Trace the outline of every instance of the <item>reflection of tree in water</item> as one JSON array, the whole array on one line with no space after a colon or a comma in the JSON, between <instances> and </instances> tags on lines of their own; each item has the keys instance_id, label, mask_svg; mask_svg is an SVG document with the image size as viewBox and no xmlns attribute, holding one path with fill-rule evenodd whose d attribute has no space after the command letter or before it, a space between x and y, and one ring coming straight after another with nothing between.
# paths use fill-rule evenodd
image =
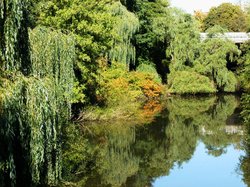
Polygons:
<instances>
[{"instance_id":1,"label":"reflection of tree in water","mask_svg":"<svg viewBox=\"0 0 250 187\"><path fill-rule=\"evenodd\" d=\"M170 121L174 124L183 124L180 126L189 126L189 130L188 134L192 134L190 131L191 129L195 129L199 132L196 136L198 136L205 144L209 154L211 154L214 156L219 156L227 151L225 149L230 143L239 143L241 136L235 134L231 134L226 131L226 122L229 117L233 114L239 103L236 97L232 95L227 95L219 97L216 96L207 98L200 97L202 98L176 98L172 99L169 103L170 104L168 109L173 112L170 112ZM193 134L190 139L195 138L195 132ZM184 133L179 137L184 136L185 138L185 130Z\"/></svg>"},{"instance_id":2,"label":"reflection of tree in water","mask_svg":"<svg viewBox=\"0 0 250 187\"><path fill-rule=\"evenodd\" d=\"M103 158L105 161L105 167L103 167L101 181L106 185L116 186L120 186L126 182L127 178L137 172L139 167L139 159L135 156L133 152L132 147L135 141L135 127L125 127L124 124L112 124L114 125L109 125L108 129L108 133L106 134L107 144L107 149L105 149L105 154Z\"/></svg>"},{"instance_id":3,"label":"reflection of tree in water","mask_svg":"<svg viewBox=\"0 0 250 187\"><path fill-rule=\"evenodd\" d=\"M243 115L246 127L245 140L244 142L245 156L241 158L241 163L240 167L243 173L243 181L250 187L250 95L245 95L243 101L243 110L242 115Z\"/></svg>"},{"instance_id":4,"label":"reflection of tree in water","mask_svg":"<svg viewBox=\"0 0 250 187\"><path fill-rule=\"evenodd\" d=\"M207 98L171 98L167 104L167 109L162 111L161 115L155 118L151 124L143 126L138 126L126 124L98 125L92 125L84 129L92 133L84 133L80 136L74 136L74 139L70 138L66 141L67 148L64 152L64 179L68 181L74 181L79 186L80 183L86 186L128 186L130 187L151 186L154 179L160 176L168 175L175 164L179 165L191 159L197 145L197 142L200 138L206 145L209 153L215 156L221 155L225 150L226 146L232 143L239 143L240 136L233 134L228 134L225 130L226 120L233 114L235 109L238 105L237 99L233 96L224 96L220 98L214 96ZM72 156L76 150L79 151L77 156ZM75 142L84 142L79 144Z\"/></svg>"},{"instance_id":5,"label":"reflection of tree in water","mask_svg":"<svg viewBox=\"0 0 250 187\"><path fill-rule=\"evenodd\" d=\"M213 105L209 111L201 115L200 114L200 118L195 118L197 119L196 123L198 124L202 124L203 133L201 135L201 139L206 145L207 150L208 148L208 153L214 156L219 156L224 153L226 153L226 148L228 145L233 143L236 146L238 146L241 138L241 135L233 133L227 132L227 127L229 127L230 126L225 126L226 124L227 119L233 114L234 114L235 109L239 106L239 102L238 101L234 96L230 95L226 95L217 99L216 105ZM236 123L236 125L232 124L234 128L239 128Z\"/></svg>"},{"instance_id":6,"label":"reflection of tree in water","mask_svg":"<svg viewBox=\"0 0 250 187\"><path fill-rule=\"evenodd\" d=\"M113 124L111 125L93 125L88 127L88 129L85 128L84 131L88 130L88 133L84 132L78 135L79 131L72 125L68 127L68 138L65 145L66 150L63 156L66 167L63 168L64 179L68 181L74 182L77 186L81 185L90 186L120 186L125 183L128 177L131 176L138 171L139 163L139 159L133 154L132 146L135 141L135 127L125 124ZM76 133L71 135L72 131Z\"/></svg>"}]
</instances>

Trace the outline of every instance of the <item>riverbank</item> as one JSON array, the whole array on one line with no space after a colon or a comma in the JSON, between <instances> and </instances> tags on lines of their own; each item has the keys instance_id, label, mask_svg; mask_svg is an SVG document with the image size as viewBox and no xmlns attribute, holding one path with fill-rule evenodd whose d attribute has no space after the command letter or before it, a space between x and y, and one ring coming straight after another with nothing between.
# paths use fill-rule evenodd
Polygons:
<instances>
[{"instance_id":1,"label":"riverbank","mask_svg":"<svg viewBox=\"0 0 250 187\"><path fill-rule=\"evenodd\" d=\"M117 121L121 120L132 121L136 121L140 123L145 123L149 122L166 107L164 102L167 98L161 98L157 100L150 100L143 102L135 102L131 103L121 106L121 105L110 107L103 108L99 107L89 107L82 112L81 113L74 121L78 123L87 122L102 122Z\"/></svg>"}]
</instances>

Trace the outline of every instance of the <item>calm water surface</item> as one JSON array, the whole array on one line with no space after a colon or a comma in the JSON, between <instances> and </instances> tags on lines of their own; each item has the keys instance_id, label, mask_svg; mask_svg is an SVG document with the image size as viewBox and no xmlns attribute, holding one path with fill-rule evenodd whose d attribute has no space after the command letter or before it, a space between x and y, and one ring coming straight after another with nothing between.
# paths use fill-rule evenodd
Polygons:
<instances>
[{"instance_id":1,"label":"calm water surface","mask_svg":"<svg viewBox=\"0 0 250 187\"><path fill-rule=\"evenodd\" d=\"M224 186L231 187L245 187L246 185L242 180L242 176L238 172L239 158L244 155L243 151L235 148L234 146L230 145L226 148L226 153L218 157L213 156L208 154L204 143L200 142L197 146L195 151L191 160L180 167L177 166L173 167L169 176L160 177L156 179L152 186L158 187L162 187L171 186L180 187L184 186L189 187L220 187Z\"/></svg>"},{"instance_id":2,"label":"calm water surface","mask_svg":"<svg viewBox=\"0 0 250 187\"><path fill-rule=\"evenodd\" d=\"M200 97L170 97L163 105L154 118L144 119L139 123L134 121L123 121L98 124L94 123L81 125L75 124L66 125L63 131L63 142L56 145L47 145L55 147L54 152L45 152L46 159L43 165L39 165L41 173L37 179L44 187L51 181L56 181L61 178L59 187L168 187L241 187L250 186L250 146L244 141L250 133L246 131L239 114L241 109L239 98L232 95L222 95L224 96ZM12 146L20 149L6 149L6 154L0 151L0 186L22 186L33 187L32 176L34 158L29 164L30 154L18 144ZM4 170L9 167L16 169L10 174ZM156 110L146 107L148 111L144 111L147 115ZM16 183L11 183L10 177L16 177ZM45 148L36 146L32 151ZM14 162L5 162L13 158ZM38 142L32 142L34 146ZM15 166L8 164L14 163Z\"/></svg>"},{"instance_id":3,"label":"calm water surface","mask_svg":"<svg viewBox=\"0 0 250 187\"><path fill-rule=\"evenodd\" d=\"M166 108L149 124L140 125L127 122L115 122L108 124L92 124L82 129L82 132L65 144L63 161L66 165L63 168L63 176L65 181L75 182L75 184L88 187L116 187L120 186L135 187L147 187L151 186L158 187L227 187L243 187L247 186L248 170L248 163L247 151L244 146L244 129L241 121L239 117L240 108L239 103L239 98L232 95L196 98L186 98L174 97L169 99L166 104ZM69 127L68 132L74 132L74 127ZM83 142L81 148L81 144L75 144L75 142Z\"/></svg>"}]
</instances>

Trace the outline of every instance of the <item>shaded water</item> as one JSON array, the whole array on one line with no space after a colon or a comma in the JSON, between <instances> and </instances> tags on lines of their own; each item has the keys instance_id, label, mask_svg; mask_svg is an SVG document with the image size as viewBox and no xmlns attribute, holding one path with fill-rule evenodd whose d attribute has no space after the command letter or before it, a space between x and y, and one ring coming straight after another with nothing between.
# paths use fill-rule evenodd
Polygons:
<instances>
[{"instance_id":1,"label":"shaded water","mask_svg":"<svg viewBox=\"0 0 250 187\"><path fill-rule=\"evenodd\" d=\"M224 96L200 97L187 97L189 98L175 97L169 98L166 102L163 110L157 114L152 122L141 123L124 121L120 122L111 122L108 124L97 124L81 125L71 124L66 127L63 132L63 140L61 154L60 158L53 158L51 165L62 169L60 186L105 187L148 187L152 186L157 187L167 186L180 187L218 187L224 186L231 187L243 187L250 183L250 159L249 154L250 146L246 146L244 140L247 133L239 116L240 108L240 101L238 97L231 95L222 95ZM13 151L14 158L19 158L16 165L16 178L26 180L15 184L18 186L35 186L30 177L32 174L28 172L33 163L27 163L28 159L21 159L27 157L18 155L18 151ZM6 163L2 161L5 154L0 151L0 186L6 186L9 180L8 175L3 168ZM40 186L48 186L46 177L40 176L42 185ZM46 171L46 161L45 164L41 171Z\"/></svg>"},{"instance_id":2,"label":"shaded water","mask_svg":"<svg viewBox=\"0 0 250 187\"><path fill-rule=\"evenodd\" d=\"M149 124L139 125L127 122L112 123L108 124L92 124L86 127L82 128L80 133L72 126L69 127L66 134L71 134L67 142L64 146L64 150L63 161L64 165L63 170L64 184L76 184L76 186L97 187L111 187L126 186L130 187L169 186L180 187L184 186L191 187L211 187L222 186L243 187L247 185L243 183L242 166L242 161L245 154L243 142L244 134L244 129L241 121L239 117L239 98L232 95L219 96L196 98L188 98L174 97L169 99L166 104L166 108Z\"/></svg>"}]
</instances>

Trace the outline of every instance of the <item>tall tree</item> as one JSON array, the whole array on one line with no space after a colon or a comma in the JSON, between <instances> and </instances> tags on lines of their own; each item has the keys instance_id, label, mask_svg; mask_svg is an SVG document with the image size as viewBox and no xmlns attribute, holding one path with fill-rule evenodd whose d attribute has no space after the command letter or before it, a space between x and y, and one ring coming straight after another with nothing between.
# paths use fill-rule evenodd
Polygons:
<instances>
[{"instance_id":1,"label":"tall tree","mask_svg":"<svg viewBox=\"0 0 250 187\"><path fill-rule=\"evenodd\" d=\"M205 75L209 77L216 85L218 91L230 92L234 92L237 90L237 86L238 82L233 72L227 69L227 63L234 61L234 56L236 56L240 54L240 52L235 44L228 40L215 38L208 38L208 39L201 43L200 42L199 49L199 54L197 58L196 57L195 67L194 67L196 71L203 75ZM208 34L213 36L211 33Z\"/></svg>"},{"instance_id":2,"label":"tall tree","mask_svg":"<svg viewBox=\"0 0 250 187\"><path fill-rule=\"evenodd\" d=\"M75 57L74 41L69 37L59 32L43 30L37 30L28 35L27 20L28 1L14 0L0 0L0 87L0 119L1 123L0 130L0 139L2 151L0 153L1 162L0 175L7 178L0 182L0 186L14 186L18 185L22 186L51 185L56 185L60 178L61 172L60 165L61 151L59 141L61 137L61 127L70 116L71 107L70 103L73 78L73 61Z\"/></svg>"},{"instance_id":3,"label":"tall tree","mask_svg":"<svg viewBox=\"0 0 250 187\"><path fill-rule=\"evenodd\" d=\"M0 64L0 68L5 71L21 71L26 75L30 73L30 68L29 49L27 24L28 17L27 12L27 0L22 1L16 0L18 1L6 0L0 0Z\"/></svg>"},{"instance_id":4,"label":"tall tree","mask_svg":"<svg viewBox=\"0 0 250 187\"><path fill-rule=\"evenodd\" d=\"M135 41L134 41L136 49L136 66L143 63L154 63L158 72L162 77L163 81L167 80L166 79L166 72L168 72L167 66L165 62L166 58L165 50L169 43L169 31L171 23L171 16L170 11L169 4L168 0L155 0L151 1L147 0L128 0L123 2L127 7L131 11L135 13L138 17L140 22L140 28L135 37Z\"/></svg>"},{"instance_id":5,"label":"tall tree","mask_svg":"<svg viewBox=\"0 0 250 187\"><path fill-rule=\"evenodd\" d=\"M249 92L250 90L250 42L248 41L240 46L241 54L240 58L238 60L238 66L237 68L238 72L237 72L241 82L241 85L244 90Z\"/></svg>"},{"instance_id":6,"label":"tall tree","mask_svg":"<svg viewBox=\"0 0 250 187\"><path fill-rule=\"evenodd\" d=\"M247 28L246 17L245 13L243 12L239 6L231 4L232 3L224 3L220 5L221 6L211 8L207 16L204 20L204 30L206 30L216 25L218 25L230 31L235 32L242 32L246 31Z\"/></svg>"},{"instance_id":7,"label":"tall tree","mask_svg":"<svg viewBox=\"0 0 250 187\"><path fill-rule=\"evenodd\" d=\"M173 15L173 20L172 25L173 25L170 30L170 44L167 49L166 52L167 56L171 59L170 67L170 71L185 70L193 66L194 60L196 56L195 56L198 51L197 47L199 42L200 42L198 26L197 22L191 17L191 15L185 13L180 10L176 9L178 10L173 10L172 17Z\"/></svg>"},{"instance_id":8,"label":"tall tree","mask_svg":"<svg viewBox=\"0 0 250 187\"><path fill-rule=\"evenodd\" d=\"M75 72L77 79L78 85L76 89L79 93L78 94L84 93L87 97L79 97L78 102L84 102L89 101L92 103L97 102L96 93L99 86L98 81L97 71L99 67L99 63L102 59L126 63L134 62L135 56L135 50L131 42L133 34L138 28L138 20L135 15L129 12L119 1L113 0L102 0L98 1L88 0L84 1L78 0L69 1L65 0L61 1L51 0L46 0L38 5L37 8L42 10L38 16L38 23L40 24L58 29L61 29L65 32L72 32L76 40L77 61L75 67Z\"/></svg>"}]
</instances>

